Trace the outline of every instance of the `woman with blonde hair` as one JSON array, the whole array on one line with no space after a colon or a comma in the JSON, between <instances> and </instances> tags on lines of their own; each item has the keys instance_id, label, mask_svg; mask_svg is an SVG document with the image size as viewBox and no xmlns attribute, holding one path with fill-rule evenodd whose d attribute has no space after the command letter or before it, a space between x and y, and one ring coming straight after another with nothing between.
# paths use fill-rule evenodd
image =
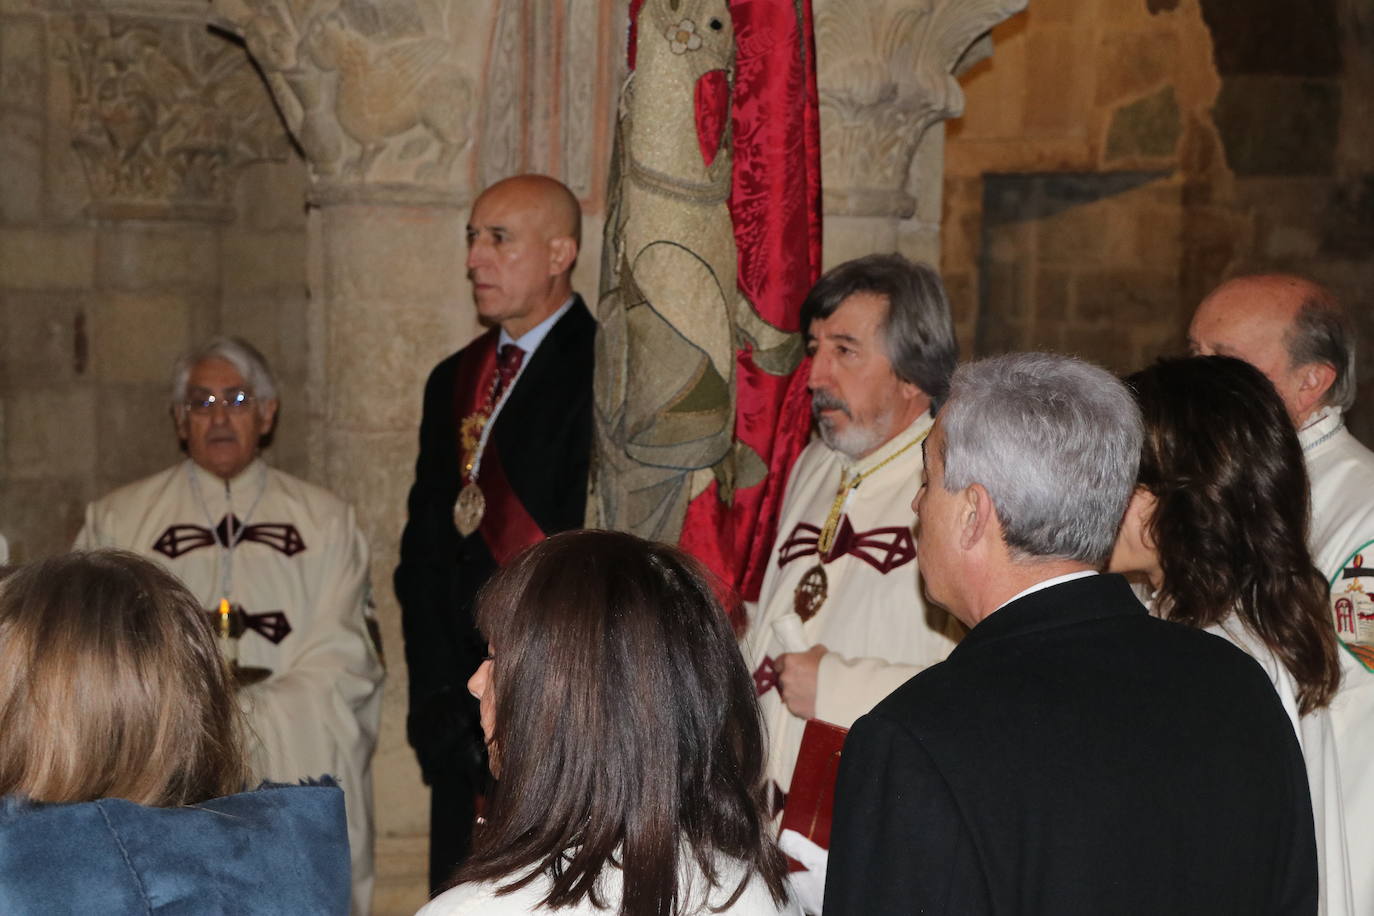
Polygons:
<instances>
[{"instance_id":1,"label":"woman with blonde hair","mask_svg":"<svg viewBox=\"0 0 1374 916\"><path fill-rule=\"evenodd\" d=\"M555 913L678 916L713 913L758 916L799 913L785 891L784 860L772 838L764 791L765 746L752 683L729 623L705 574L695 562L674 548L613 531L576 531L558 535L531 548L493 578L480 595L476 617L492 653L470 680L497 780L485 824L475 833L473 854L459 870L453 887L422 909L422 915Z\"/></svg>"},{"instance_id":2,"label":"woman with blonde hair","mask_svg":"<svg viewBox=\"0 0 1374 916\"><path fill-rule=\"evenodd\" d=\"M0 581L0 912L150 913L154 908L202 913L346 913L349 898L347 843L341 791L331 785L269 787L243 793L248 773L234 688L197 600L168 572L129 552L107 550L59 556L19 568Z\"/></svg>"}]
</instances>

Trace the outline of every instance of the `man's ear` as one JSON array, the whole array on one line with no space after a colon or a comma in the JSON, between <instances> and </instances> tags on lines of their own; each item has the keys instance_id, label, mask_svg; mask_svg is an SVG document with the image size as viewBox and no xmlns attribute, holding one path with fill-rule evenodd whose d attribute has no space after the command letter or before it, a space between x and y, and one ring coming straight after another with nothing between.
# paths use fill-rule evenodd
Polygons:
<instances>
[{"instance_id":1,"label":"man's ear","mask_svg":"<svg viewBox=\"0 0 1374 916\"><path fill-rule=\"evenodd\" d=\"M1300 416L1305 420L1311 413L1319 408L1336 378L1336 371L1334 367L1324 362L1311 362L1297 368L1298 384L1297 395L1299 399Z\"/></svg>"},{"instance_id":2,"label":"man's ear","mask_svg":"<svg viewBox=\"0 0 1374 916\"><path fill-rule=\"evenodd\" d=\"M987 532L993 509L989 494L983 485L974 483L959 494L961 515L960 526L960 546L966 550L973 548L984 536Z\"/></svg>"},{"instance_id":3,"label":"man's ear","mask_svg":"<svg viewBox=\"0 0 1374 916\"><path fill-rule=\"evenodd\" d=\"M561 275L570 269L575 261L578 253L578 244L571 236L559 236L549 240L550 254L550 276L556 276Z\"/></svg>"},{"instance_id":4,"label":"man's ear","mask_svg":"<svg viewBox=\"0 0 1374 916\"><path fill-rule=\"evenodd\" d=\"M264 401L259 404L256 412L257 416L257 431L260 439L268 435L272 430L275 423L279 402L275 398Z\"/></svg>"},{"instance_id":5,"label":"man's ear","mask_svg":"<svg viewBox=\"0 0 1374 916\"><path fill-rule=\"evenodd\" d=\"M188 419L189 413L184 406L176 405L169 407L175 430L179 440L184 443L188 440L189 436Z\"/></svg>"},{"instance_id":6,"label":"man's ear","mask_svg":"<svg viewBox=\"0 0 1374 916\"><path fill-rule=\"evenodd\" d=\"M920 401L929 406L931 402L931 398L926 393L919 385L899 379L899 390L904 398L910 401Z\"/></svg>"}]
</instances>

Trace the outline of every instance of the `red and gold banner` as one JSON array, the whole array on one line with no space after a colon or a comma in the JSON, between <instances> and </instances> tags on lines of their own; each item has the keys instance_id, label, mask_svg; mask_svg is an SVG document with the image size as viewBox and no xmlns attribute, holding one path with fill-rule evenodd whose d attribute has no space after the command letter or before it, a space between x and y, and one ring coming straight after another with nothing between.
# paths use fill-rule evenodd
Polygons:
<instances>
[{"instance_id":1,"label":"red and gold banner","mask_svg":"<svg viewBox=\"0 0 1374 916\"><path fill-rule=\"evenodd\" d=\"M737 41L731 110L733 166L729 204L737 248L739 289L763 320L785 331L799 331L799 306L821 272L821 209L819 119L811 4L805 0L734 0L729 4ZM680 543L710 566L746 599L756 599L774 538L788 473L809 435L809 399L806 389L807 361L788 376L772 376L755 365L750 348L737 352L735 439L757 452L769 471L761 483L736 491L730 504L719 500L715 483L689 504Z\"/></svg>"}]
</instances>

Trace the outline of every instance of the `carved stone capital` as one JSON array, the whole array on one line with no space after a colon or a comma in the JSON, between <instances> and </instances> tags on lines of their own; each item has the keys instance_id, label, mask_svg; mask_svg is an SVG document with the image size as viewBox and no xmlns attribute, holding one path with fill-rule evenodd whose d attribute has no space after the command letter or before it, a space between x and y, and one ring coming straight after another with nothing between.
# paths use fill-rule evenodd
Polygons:
<instances>
[{"instance_id":1,"label":"carved stone capital","mask_svg":"<svg viewBox=\"0 0 1374 916\"><path fill-rule=\"evenodd\" d=\"M469 148L474 95L463 62L482 59L471 47L482 26L473 22L472 6L447 0L214 0L213 9L219 25L241 35L265 76L290 130L307 158L319 202L352 199L373 186L427 188L448 196L458 193Z\"/></svg>"},{"instance_id":2,"label":"carved stone capital","mask_svg":"<svg viewBox=\"0 0 1374 916\"><path fill-rule=\"evenodd\" d=\"M72 143L83 165L92 192L92 214L100 217L170 219L228 219L235 169L246 162L285 158L290 148L261 81L241 47L207 31L203 23L176 16L165 19L140 15L77 12L51 21L59 56L70 80L72 103Z\"/></svg>"},{"instance_id":3,"label":"carved stone capital","mask_svg":"<svg viewBox=\"0 0 1374 916\"><path fill-rule=\"evenodd\" d=\"M1027 0L816 0L815 22L822 145L822 184L827 214L908 218L915 210L915 201L905 190L914 152L923 134L933 123L962 114L963 94L952 72L968 48L991 27L1024 8Z\"/></svg>"}]
</instances>

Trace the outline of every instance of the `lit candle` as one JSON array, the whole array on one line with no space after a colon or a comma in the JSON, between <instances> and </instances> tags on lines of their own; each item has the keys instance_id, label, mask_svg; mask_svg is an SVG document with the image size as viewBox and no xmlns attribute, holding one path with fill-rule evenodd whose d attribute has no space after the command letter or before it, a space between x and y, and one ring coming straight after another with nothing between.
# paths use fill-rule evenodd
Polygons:
<instances>
[{"instance_id":1,"label":"lit candle","mask_svg":"<svg viewBox=\"0 0 1374 916\"><path fill-rule=\"evenodd\" d=\"M231 607L227 598L222 598L219 603L218 632L222 655L227 663L232 666L237 663L237 640L233 638L231 622Z\"/></svg>"}]
</instances>

